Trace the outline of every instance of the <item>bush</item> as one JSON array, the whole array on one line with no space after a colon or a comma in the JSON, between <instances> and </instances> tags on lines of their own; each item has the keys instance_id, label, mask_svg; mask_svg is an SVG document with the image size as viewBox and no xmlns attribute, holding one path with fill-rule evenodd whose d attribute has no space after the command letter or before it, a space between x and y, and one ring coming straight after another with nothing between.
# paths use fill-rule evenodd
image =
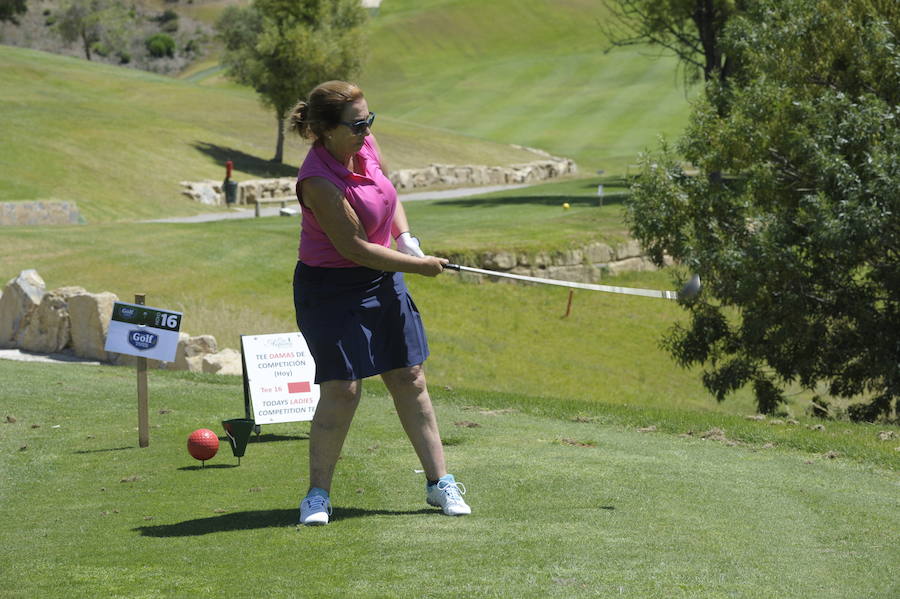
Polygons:
<instances>
[{"instance_id":1,"label":"bush","mask_svg":"<svg viewBox=\"0 0 900 599\"><path fill-rule=\"evenodd\" d=\"M171 9L167 9L156 19L160 24L161 29L165 32L170 33L177 32L179 27L179 17L177 13Z\"/></svg>"},{"instance_id":2,"label":"bush","mask_svg":"<svg viewBox=\"0 0 900 599\"><path fill-rule=\"evenodd\" d=\"M174 40L168 35L163 33L157 33L147 39L145 42L146 47L151 56L155 58L174 57L175 44Z\"/></svg>"},{"instance_id":3,"label":"bush","mask_svg":"<svg viewBox=\"0 0 900 599\"><path fill-rule=\"evenodd\" d=\"M110 49L108 45L102 41L98 41L91 45L91 52L99 56L105 57L109 55Z\"/></svg>"}]
</instances>

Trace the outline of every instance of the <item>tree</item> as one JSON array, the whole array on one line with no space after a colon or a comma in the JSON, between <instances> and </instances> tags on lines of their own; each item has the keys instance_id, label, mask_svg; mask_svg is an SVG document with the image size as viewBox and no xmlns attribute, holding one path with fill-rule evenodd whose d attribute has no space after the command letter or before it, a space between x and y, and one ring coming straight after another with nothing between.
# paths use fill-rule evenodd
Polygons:
<instances>
[{"instance_id":1,"label":"tree","mask_svg":"<svg viewBox=\"0 0 900 599\"><path fill-rule=\"evenodd\" d=\"M722 34L728 20L746 10L747 0L603 0L613 19L603 27L612 47L648 44L661 47L675 54L686 68L687 78L692 81L699 79L697 73L702 73L705 82L717 78L724 82L735 68L734 56L725 53L721 41Z\"/></svg>"},{"instance_id":2,"label":"tree","mask_svg":"<svg viewBox=\"0 0 900 599\"><path fill-rule=\"evenodd\" d=\"M274 110L277 124L276 154L272 161L282 163L284 139L283 124L293 106L319 83L327 80L354 78L360 70L363 53L363 28L367 15L359 0L255 0L249 7L228 7L215 25L226 47L221 62L227 67L229 77L256 90L265 106Z\"/></svg>"},{"instance_id":3,"label":"tree","mask_svg":"<svg viewBox=\"0 0 900 599\"><path fill-rule=\"evenodd\" d=\"M18 25L18 16L25 14L27 11L26 0L0 0L0 22L9 22Z\"/></svg>"},{"instance_id":4,"label":"tree","mask_svg":"<svg viewBox=\"0 0 900 599\"><path fill-rule=\"evenodd\" d=\"M900 6L892 0L759 0L752 9L729 24L723 37L725 52L739 57L740 65L727 87L713 81L694 109L688 129L674 149L667 145L644 157L642 172L635 186L629 211L632 231L659 264L666 253L701 274L707 286L697 300L685 303L691 318L688 326L674 326L663 342L681 365L704 365L703 384L720 401L735 390L751 383L761 413L771 413L785 400L784 389L793 383L809 390L825 389L833 396L864 400L851 406L852 418L872 420L900 408L900 192ZM688 176L680 164L684 158L700 170L700 176ZM730 107L726 115L714 108L723 102Z\"/></svg>"},{"instance_id":5,"label":"tree","mask_svg":"<svg viewBox=\"0 0 900 599\"><path fill-rule=\"evenodd\" d=\"M102 43L105 52L114 51L121 53L126 50L132 28L133 18L130 11L120 2L115 0L70 0L62 8L55 26L62 38L69 43L80 41L87 60L91 60L93 51Z\"/></svg>"}]
</instances>

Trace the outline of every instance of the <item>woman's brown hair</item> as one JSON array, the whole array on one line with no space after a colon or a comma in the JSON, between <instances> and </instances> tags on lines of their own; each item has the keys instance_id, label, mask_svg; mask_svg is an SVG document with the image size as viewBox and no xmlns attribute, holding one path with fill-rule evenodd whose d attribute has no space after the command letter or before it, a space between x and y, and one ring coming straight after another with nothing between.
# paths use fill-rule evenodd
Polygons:
<instances>
[{"instance_id":1,"label":"woman's brown hair","mask_svg":"<svg viewBox=\"0 0 900 599\"><path fill-rule=\"evenodd\" d=\"M307 100L298 102L294 107L289 118L289 127L292 131L296 131L302 138L317 141L328 130L337 126L341 123L344 107L364 97L362 90L354 84L343 81L329 81L321 84L311 91Z\"/></svg>"}]
</instances>

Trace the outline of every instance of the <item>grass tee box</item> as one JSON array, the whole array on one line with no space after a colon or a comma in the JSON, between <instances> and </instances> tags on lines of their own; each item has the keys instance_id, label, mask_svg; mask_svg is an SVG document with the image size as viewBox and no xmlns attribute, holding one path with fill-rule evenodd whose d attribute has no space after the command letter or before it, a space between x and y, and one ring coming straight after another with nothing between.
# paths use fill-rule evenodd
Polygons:
<instances>
[{"instance_id":1,"label":"grass tee box","mask_svg":"<svg viewBox=\"0 0 900 599\"><path fill-rule=\"evenodd\" d=\"M493 597L760 598L880 598L896 596L897 532L900 528L897 472L866 463L755 443L732 446L716 440L639 431L636 427L604 423L604 410L576 415L561 408L559 399L540 400L554 416L527 409L527 397L438 388L434 392L448 462L466 484L473 515L467 519L448 518L424 504L424 483L384 387L370 380L338 467L333 522L325 529L296 528L297 505L305 487L308 424L278 424L250 442L240 468L222 451L202 468L186 451L185 438L203 426L223 434L219 423L240 408L240 378L165 372L154 375L153 447L138 450L133 442L132 403L120 392L134 377L128 368L0 362L0 415L16 417L0 424L0 495L6 524L0 529L0 596L7 598L60 597L299 597ZM749 422L762 433L773 427Z\"/></svg>"}]
</instances>

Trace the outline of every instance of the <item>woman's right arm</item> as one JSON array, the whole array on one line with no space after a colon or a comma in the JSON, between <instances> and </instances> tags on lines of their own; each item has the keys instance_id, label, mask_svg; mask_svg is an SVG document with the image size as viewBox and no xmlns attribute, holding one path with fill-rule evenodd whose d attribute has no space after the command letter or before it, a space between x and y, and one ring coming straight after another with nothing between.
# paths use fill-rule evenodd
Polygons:
<instances>
[{"instance_id":1,"label":"woman's right arm","mask_svg":"<svg viewBox=\"0 0 900 599\"><path fill-rule=\"evenodd\" d=\"M318 177L311 177L302 181L302 195L304 203L313 213L322 229L340 254L345 258L360 265L377 270L392 272L405 272L433 276L441 273L448 260L431 256L420 258L408 255L380 245L369 242L364 228L356 213L338 189L326 179Z\"/></svg>"}]
</instances>

